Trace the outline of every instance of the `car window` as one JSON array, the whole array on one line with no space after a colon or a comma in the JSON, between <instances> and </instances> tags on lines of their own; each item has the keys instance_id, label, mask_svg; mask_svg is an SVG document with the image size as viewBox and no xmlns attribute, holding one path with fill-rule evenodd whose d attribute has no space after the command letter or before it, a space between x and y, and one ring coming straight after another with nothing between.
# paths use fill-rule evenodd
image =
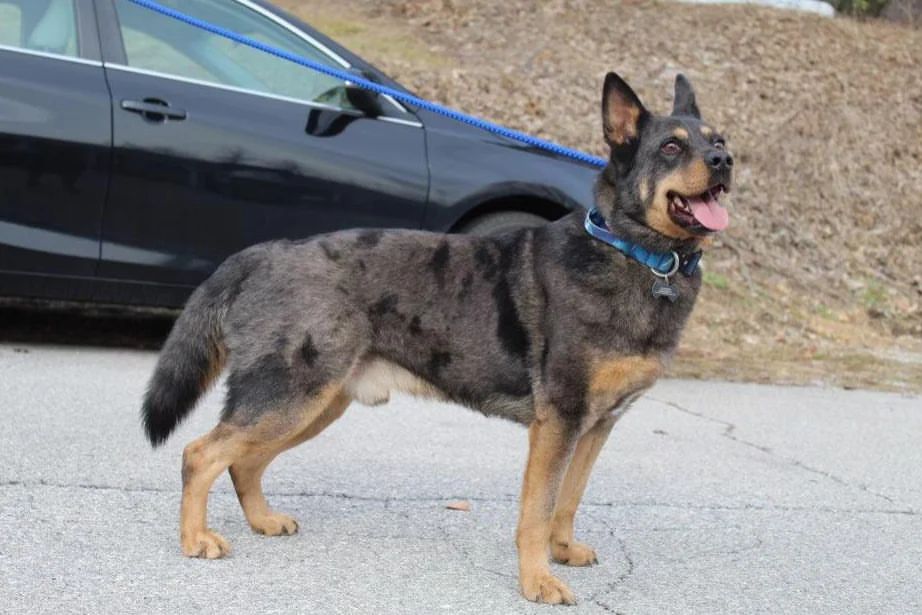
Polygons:
<instances>
[{"instance_id":1,"label":"car window","mask_svg":"<svg viewBox=\"0 0 922 615\"><path fill-rule=\"evenodd\" d=\"M159 14L124 0L116 0L128 66L184 77L309 101L321 102L343 108L351 107L345 95L344 82ZM265 43L331 66L343 68L317 48L276 22L242 4L226 0L165 0L162 4Z\"/></svg>"},{"instance_id":2,"label":"car window","mask_svg":"<svg viewBox=\"0 0 922 615\"><path fill-rule=\"evenodd\" d=\"M77 47L77 33L73 0L0 0L0 44L25 49L74 57L78 56Z\"/></svg>"}]
</instances>

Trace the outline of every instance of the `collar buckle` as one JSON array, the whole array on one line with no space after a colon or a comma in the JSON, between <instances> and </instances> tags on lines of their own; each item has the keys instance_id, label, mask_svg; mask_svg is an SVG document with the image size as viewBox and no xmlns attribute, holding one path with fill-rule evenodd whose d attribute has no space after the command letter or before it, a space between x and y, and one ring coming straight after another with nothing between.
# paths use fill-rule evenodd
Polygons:
<instances>
[{"instance_id":1,"label":"collar buckle","mask_svg":"<svg viewBox=\"0 0 922 615\"><path fill-rule=\"evenodd\" d=\"M699 250L690 254L689 254L684 258L680 269L683 275L688 277L694 274L699 265L703 253Z\"/></svg>"}]
</instances>

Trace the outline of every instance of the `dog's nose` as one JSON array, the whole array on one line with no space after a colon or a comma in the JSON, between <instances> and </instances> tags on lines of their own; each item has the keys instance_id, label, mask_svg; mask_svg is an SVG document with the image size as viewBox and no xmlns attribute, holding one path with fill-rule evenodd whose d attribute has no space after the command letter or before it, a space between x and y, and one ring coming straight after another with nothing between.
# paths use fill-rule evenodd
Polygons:
<instances>
[{"instance_id":1,"label":"dog's nose","mask_svg":"<svg viewBox=\"0 0 922 615\"><path fill-rule=\"evenodd\" d=\"M715 169L727 168L733 166L733 159L731 154L724 150L713 149L706 154L705 158L708 165Z\"/></svg>"}]
</instances>

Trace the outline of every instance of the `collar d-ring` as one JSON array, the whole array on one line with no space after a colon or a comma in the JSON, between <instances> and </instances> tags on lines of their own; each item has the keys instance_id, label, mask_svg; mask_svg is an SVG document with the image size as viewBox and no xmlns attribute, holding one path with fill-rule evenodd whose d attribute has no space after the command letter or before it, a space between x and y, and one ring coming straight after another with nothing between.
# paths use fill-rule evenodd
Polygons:
<instances>
[{"instance_id":1,"label":"collar d-ring","mask_svg":"<svg viewBox=\"0 0 922 615\"><path fill-rule=\"evenodd\" d=\"M651 273L652 271L655 275L664 279L668 281L668 279L674 275L678 270L680 266L681 260L677 252L673 251L671 253L673 257L673 265L670 271L666 273L662 273L656 269L650 266Z\"/></svg>"}]
</instances>

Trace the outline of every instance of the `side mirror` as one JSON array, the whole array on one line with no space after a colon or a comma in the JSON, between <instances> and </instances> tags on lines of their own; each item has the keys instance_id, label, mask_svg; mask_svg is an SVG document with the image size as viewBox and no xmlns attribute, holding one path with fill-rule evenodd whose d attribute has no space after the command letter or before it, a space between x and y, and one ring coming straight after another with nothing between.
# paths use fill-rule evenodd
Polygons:
<instances>
[{"instance_id":1,"label":"side mirror","mask_svg":"<svg viewBox=\"0 0 922 615\"><path fill-rule=\"evenodd\" d=\"M383 114L383 110L377 93L364 89L352 84L347 83L345 87L346 98L352 106L367 116L372 117L376 117Z\"/></svg>"}]
</instances>

